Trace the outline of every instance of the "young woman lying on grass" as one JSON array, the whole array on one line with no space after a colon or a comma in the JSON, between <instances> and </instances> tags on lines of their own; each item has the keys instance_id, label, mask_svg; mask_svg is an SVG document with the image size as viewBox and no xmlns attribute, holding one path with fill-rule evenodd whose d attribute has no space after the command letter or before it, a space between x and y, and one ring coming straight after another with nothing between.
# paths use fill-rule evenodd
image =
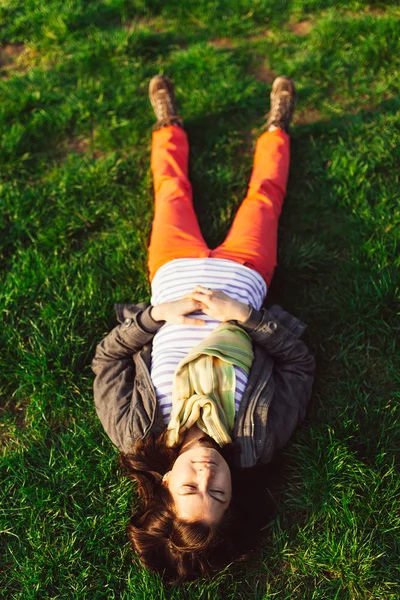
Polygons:
<instances>
[{"instance_id":1,"label":"young woman lying on grass","mask_svg":"<svg viewBox=\"0 0 400 600\"><path fill-rule=\"evenodd\" d=\"M193 207L188 172L188 140L177 111L172 83L166 76L155 76L150 83L149 94L157 119L153 132L151 161L155 194L155 211L149 250L149 275L152 288L151 304L115 306L120 324L98 345L93 363L95 376L94 393L97 413L110 439L121 450L120 463L137 483L141 507L132 514L128 528L129 537L142 562L170 582L183 582L213 571L244 555L253 534L251 513L254 500L250 496L247 508L242 499L246 490L240 489L240 472L270 461L276 449L284 447L307 410L314 373L314 360L299 338L305 326L279 307L261 308L276 265L278 221L285 193L289 166L289 127L296 100L295 84L287 77L278 77L272 87L270 111L265 132L258 138L248 194L239 209L225 241L216 249L209 249L202 236Z\"/></svg>"}]
</instances>

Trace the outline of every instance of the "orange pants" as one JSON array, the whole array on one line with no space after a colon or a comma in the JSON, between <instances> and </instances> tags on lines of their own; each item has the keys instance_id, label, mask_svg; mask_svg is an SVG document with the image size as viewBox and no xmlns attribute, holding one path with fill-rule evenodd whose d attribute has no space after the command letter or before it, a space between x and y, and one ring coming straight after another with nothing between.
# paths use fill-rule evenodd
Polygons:
<instances>
[{"instance_id":1,"label":"orange pants","mask_svg":"<svg viewBox=\"0 0 400 600\"><path fill-rule=\"evenodd\" d=\"M202 236L192 202L192 189L188 177L188 159L189 149L187 136L184 130L178 126L172 125L153 132L151 163L154 184L155 200L155 210L148 254L149 277L151 282L158 268L171 260L179 258L199 258L209 257L227 259L238 262L257 271L269 285L276 265L277 251L277 234L278 222L286 190L289 166L290 143L288 134L280 129L264 132L257 141L253 169L246 197L240 206L229 231L223 243L215 249L209 249Z\"/></svg>"}]
</instances>

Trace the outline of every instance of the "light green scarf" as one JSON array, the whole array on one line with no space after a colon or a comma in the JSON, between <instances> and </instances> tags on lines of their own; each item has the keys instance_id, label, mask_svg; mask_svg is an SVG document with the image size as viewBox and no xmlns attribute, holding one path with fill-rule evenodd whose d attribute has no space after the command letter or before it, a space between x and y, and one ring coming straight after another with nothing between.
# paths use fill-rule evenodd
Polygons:
<instances>
[{"instance_id":1,"label":"light green scarf","mask_svg":"<svg viewBox=\"0 0 400 600\"><path fill-rule=\"evenodd\" d=\"M233 429L235 414L235 404L234 400L236 384L234 365L244 370L248 376L253 359L253 351L250 337L242 328L227 322L221 324L189 353L179 364L174 374L173 385L172 411L167 429L167 446L171 447L176 445L181 441L183 433L196 423L199 428L211 437L221 446L231 441L230 433Z\"/></svg>"}]
</instances>

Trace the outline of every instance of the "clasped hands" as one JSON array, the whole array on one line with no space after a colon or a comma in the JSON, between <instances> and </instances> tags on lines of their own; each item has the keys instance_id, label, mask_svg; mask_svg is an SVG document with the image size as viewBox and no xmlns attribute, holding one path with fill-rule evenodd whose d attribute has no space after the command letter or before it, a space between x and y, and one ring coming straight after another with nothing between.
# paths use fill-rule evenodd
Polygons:
<instances>
[{"instance_id":1,"label":"clasped hands","mask_svg":"<svg viewBox=\"0 0 400 600\"><path fill-rule=\"evenodd\" d=\"M162 303L152 307L151 312L152 318L156 321L165 321L171 324L184 324L202 326L206 324L202 319L186 316L191 313L200 310L205 314L221 322L225 321L234 320L241 322L245 321L248 317L251 311L251 306L234 299L224 292L215 290L201 286L196 286L193 291L185 295L180 299L175 301Z\"/></svg>"}]
</instances>

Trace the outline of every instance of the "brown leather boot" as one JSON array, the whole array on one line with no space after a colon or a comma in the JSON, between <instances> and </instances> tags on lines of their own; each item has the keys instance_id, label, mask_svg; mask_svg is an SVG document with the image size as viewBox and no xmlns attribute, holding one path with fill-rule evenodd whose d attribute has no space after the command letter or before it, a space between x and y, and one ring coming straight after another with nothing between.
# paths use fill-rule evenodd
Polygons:
<instances>
[{"instance_id":1,"label":"brown leather boot","mask_svg":"<svg viewBox=\"0 0 400 600\"><path fill-rule=\"evenodd\" d=\"M156 75L151 80L149 86L149 97L156 116L157 120L153 127L153 131L160 129L163 127L175 124L183 127L183 120L178 116L173 84L167 76L163 75Z\"/></svg>"},{"instance_id":2,"label":"brown leather boot","mask_svg":"<svg viewBox=\"0 0 400 600\"><path fill-rule=\"evenodd\" d=\"M293 80L285 76L280 76L274 80L270 97L271 99L271 104L270 111L267 116L266 129L273 125L282 129L288 133L290 123L292 119L295 108L297 97L296 89Z\"/></svg>"}]
</instances>

